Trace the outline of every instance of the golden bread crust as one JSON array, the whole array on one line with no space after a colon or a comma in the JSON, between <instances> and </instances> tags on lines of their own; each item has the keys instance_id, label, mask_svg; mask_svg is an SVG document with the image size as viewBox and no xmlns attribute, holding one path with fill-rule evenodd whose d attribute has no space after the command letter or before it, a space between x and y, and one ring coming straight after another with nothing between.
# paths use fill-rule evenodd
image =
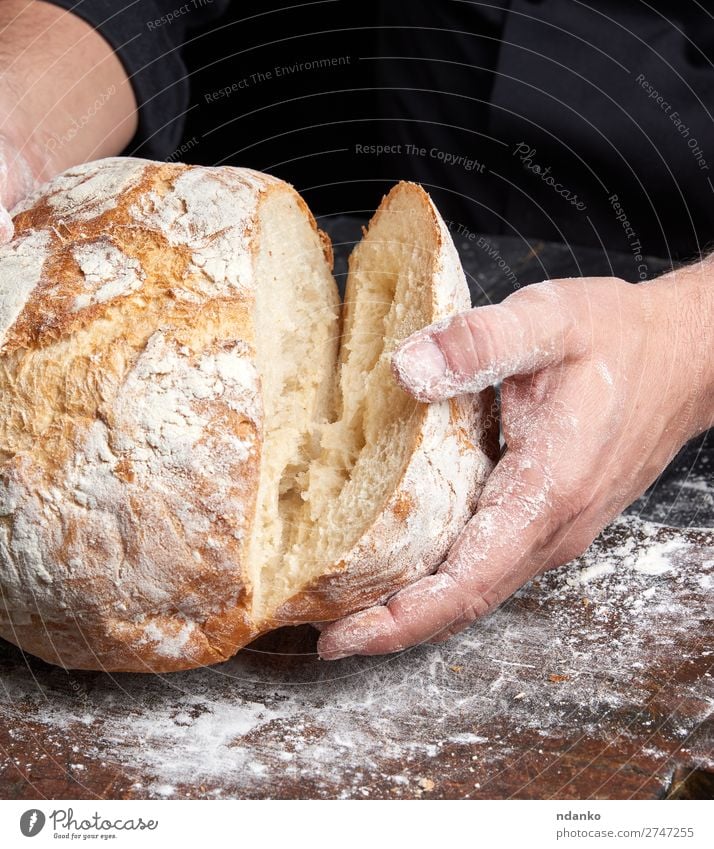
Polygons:
<instances>
[{"instance_id":1,"label":"golden bread crust","mask_svg":"<svg viewBox=\"0 0 714 849\"><path fill-rule=\"evenodd\" d=\"M251 593L243 565L253 520L263 425L258 376L253 361L253 238L260 201L268 191L294 191L273 178L240 169L211 169L119 159L74 168L40 191L15 218L16 244L31 239L44 245L38 278L16 317L6 314L0 359L0 590L0 634L53 663L76 668L165 671L216 662L229 656L254 633L248 614Z\"/></svg>"},{"instance_id":2,"label":"golden bread crust","mask_svg":"<svg viewBox=\"0 0 714 849\"><path fill-rule=\"evenodd\" d=\"M493 393L415 408L410 431L411 443L399 482L352 550L264 621L251 620L252 591L246 558L254 524L265 423L254 345L255 261L261 203L272 192L289 192L319 237L328 263L332 264L331 246L300 197L285 182L245 169L196 167L116 158L71 169L30 197L15 216L15 241L0 250L0 634L36 656L68 668L164 672L221 662L264 630L288 623L334 619L383 600L401 587L435 568L471 515L497 450L497 426L490 411ZM412 184L400 184L431 218L436 247L432 259L429 322L469 307L468 291L453 243L426 192Z\"/></svg>"}]
</instances>

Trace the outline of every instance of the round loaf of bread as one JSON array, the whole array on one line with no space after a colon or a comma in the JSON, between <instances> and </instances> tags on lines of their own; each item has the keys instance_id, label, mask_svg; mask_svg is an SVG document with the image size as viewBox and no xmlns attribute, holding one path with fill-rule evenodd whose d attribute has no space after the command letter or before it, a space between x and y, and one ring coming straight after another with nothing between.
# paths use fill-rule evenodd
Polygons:
<instances>
[{"instance_id":1,"label":"round loaf of bread","mask_svg":"<svg viewBox=\"0 0 714 849\"><path fill-rule=\"evenodd\" d=\"M245 169L196 167L116 157L69 170L35 193L15 214L15 239L0 252L0 634L30 653L67 668L164 672L220 662L265 630L284 624L333 619L387 598L401 586L436 567L473 510L496 450L488 396L423 406L401 392L389 375L389 357L400 339L422 326L468 306L468 293L452 242L429 198L417 185L401 184L388 196L352 258L345 315L341 317L329 245L300 196L283 181Z\"/></svg>"}]
</instances>

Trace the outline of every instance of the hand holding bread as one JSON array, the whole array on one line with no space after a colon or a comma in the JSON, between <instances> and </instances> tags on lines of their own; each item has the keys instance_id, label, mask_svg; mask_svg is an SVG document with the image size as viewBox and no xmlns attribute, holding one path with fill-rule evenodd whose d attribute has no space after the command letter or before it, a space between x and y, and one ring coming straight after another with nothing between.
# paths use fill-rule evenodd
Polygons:
<instances>
[{"instance_id":1,"label":"hand holding bread","mask_svg":"<svg viewBox=\"0 0 714 849\"><path fill-rule=\"evenodd\" d=\"M501 381L501 418L507 450L486 483L475 514L436 573L397 593L386 605L355 614L322 630L318 649L324 658L393 652L424 641L441 642L491 610L537 574L570 561L584 551L602 528L651 484L686 441L714 424L714 375L709 328L714 312L711 263L705 262L636 286L609 277L550 281L522 289L500 305L477 308L415 333L395 351L394 370L402 386L419 400L441 402Z\"/></svg>"}]
</instances>

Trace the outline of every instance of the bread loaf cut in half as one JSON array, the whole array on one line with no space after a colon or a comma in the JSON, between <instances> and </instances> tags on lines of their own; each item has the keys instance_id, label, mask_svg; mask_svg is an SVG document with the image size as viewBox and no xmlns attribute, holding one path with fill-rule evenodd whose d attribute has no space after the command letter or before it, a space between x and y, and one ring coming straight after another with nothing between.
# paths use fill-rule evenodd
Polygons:
<instances>
[{"instance_id":1,"label":"bread loaf cut in half","mask_svg":"<svg viewBox=\"0 0 714 849\"><path fill-rule=\"evenodd\" d=\"M350 261L346 301L342 311L331 269L331 248L300 196L287 183L247 169L209 168L114 158L71 169L40 189L15 212L15 240L0 249L0 634L26 651L65 668L165 672L223 661L264 631L286 624L331 620L385 600L401 587L436 568L471 514L495 456L497 438L489 394L425 406L405 395L390 376L391 351L411 332L469 306L468 292L451 237L426 193L417 185L400 183L385 198Z\"/></svg>"}]
</instances>

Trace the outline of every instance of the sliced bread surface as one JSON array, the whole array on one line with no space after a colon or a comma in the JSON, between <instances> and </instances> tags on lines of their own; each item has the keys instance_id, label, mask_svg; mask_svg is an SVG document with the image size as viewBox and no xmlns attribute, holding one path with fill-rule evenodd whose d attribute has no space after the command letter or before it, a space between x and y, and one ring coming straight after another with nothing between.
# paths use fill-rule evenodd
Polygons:
<instances>
[{"instance_id":1,"label":"sliced bread surface","mask_svg":"<svg viewBox=\"0 0 714 849\"><path fill-rule=\"evenodd\" d=\"M282 580L270 576L268 608L276 609L271 624L334 619L387 599L395 590L432 571L442 561L449 548L474 511L481 490L496 457L497 443L492 392L431 405L420 404L398 386L391 372L391 356L398 344L414 331L470 306L468 287L449 231L426 192L419 185L403 182L396 185L384 199L350 258L335 395L336 420L320 428L321 452L310 467L303 496L306 502L297 543L282 557ZM284 584L292 574L305 584L290 598L296 587Z\"/></svg>"}]
</instances>

